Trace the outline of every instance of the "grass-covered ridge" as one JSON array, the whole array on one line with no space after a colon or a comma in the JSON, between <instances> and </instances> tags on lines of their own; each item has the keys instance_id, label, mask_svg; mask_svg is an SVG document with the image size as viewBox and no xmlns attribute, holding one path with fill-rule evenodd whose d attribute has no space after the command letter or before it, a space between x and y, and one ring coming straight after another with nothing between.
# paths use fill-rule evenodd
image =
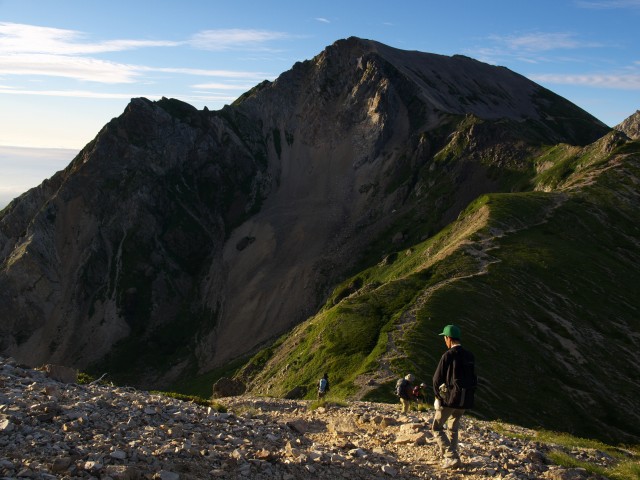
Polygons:
<instances>
[{"instance_id":1,"label":"grass-covered ridge","mask_svg":"<svg viewBox=\"0 0 640 480\"><path fill-rule=\"evenodd\" d=\"M315 395L315 383L326 370L331 375L333 396L393 401L392 390L395 379L409 370L428 383L444 347L438 333L447 322L461 325L464 344L476 354L481 382L476 412L480 417L502 419L532 427L542 427L618 442L636 442L640 435L640 416L634 407L637 401L638 369L640 346L638 309L635 300L640 279L640 219L638 189L640 154L637 142L623 142L614 134L585 149L563 148L548 151L538 162L542 167L536 183L542 191L483 195L470 204L455 222L428 240L392 254L339 285L320 312L251 361L244 374L254 392L279 396L301 386L309 399Z\"/></svg>"},{"instance_id":2,"label":"grass-covered ridge","mask_svg":"<svg viewBox=\"0 0 640 480\"><path fill-rule=\"evenodd\" d=\"M491 424L490 428L499 434L514 438L534 441L548 448L547 459L553 463L568 468L580 468L593 475L600 475L613 480L625 480L640 479L640 463L637 458L640 454L640 448L631 446L617 447L592 439L578 437L564 433L545 430L527 430L497 421Z\"/></svg>"}]
</instances>

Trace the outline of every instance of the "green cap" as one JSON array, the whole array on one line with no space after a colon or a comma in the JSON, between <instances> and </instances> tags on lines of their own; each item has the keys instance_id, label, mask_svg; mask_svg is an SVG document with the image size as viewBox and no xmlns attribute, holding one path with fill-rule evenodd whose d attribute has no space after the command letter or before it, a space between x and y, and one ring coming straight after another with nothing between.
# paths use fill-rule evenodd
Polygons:
<instances>
[{"instance_id":1,"label":"green cap","mask_svg":"<svg viewBox=\"0 0 640 480\"><path fill-rule=\"evenodd\" d=\"M443 330L439 335L444 336L450 337L456 339L460 339L461 337L461 332L459 327L455 325L446 325Z\"/></svg>"}]
</instances>

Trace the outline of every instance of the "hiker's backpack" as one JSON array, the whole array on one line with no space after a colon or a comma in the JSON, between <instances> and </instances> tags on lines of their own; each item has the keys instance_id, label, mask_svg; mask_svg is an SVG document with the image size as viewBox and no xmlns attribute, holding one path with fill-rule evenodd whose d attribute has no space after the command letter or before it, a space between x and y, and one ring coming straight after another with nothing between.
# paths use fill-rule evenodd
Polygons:
<instances>
[{"instance_id":1,"label":"hiker's backpack","mask_svg":"<svg viewBox=\"0 0 640 480\"><path fill-rule=\"evenodd\" d=\"M452 380L452 384L448 386L447 398L445 400L447 406L455 408L472 408L474 405L475 392L478 384L478 380L475 371L475 363L474 356L469 351L460 349L459 353L454 360L454 375Z\"/></svg>"},{"instance_id":2,"label":"hiker's backpack","mask_svg":"<svg viewBox=\"0 0 640 480\"><path fill-rule=\"evenodd\" d=\"M319 386L318 391L321 393L325 393L327 389L328 385L328 383L327 379L323 377L324 378L321 378L319 382Z\"/></svg>"},{"instance_id":3,"label":"hiker's backpack","mask_svg":"<svg viewBox=\"0 0 640 480\"><path fill-rule=\"evenodd\" d=\"M401 378L397 380L395 388L395 392L394 392L397 397L405 397L406 395L405 390L407 382L406 378Z\"/></svg>"}]
</instances>

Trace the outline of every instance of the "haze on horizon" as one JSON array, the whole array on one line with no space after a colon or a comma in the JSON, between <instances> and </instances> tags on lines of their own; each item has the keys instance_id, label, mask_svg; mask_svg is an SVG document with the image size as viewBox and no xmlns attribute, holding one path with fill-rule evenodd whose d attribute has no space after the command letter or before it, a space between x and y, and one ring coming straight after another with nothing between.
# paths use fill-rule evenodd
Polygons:
<instances>
[{"instance_id":1,"label":"haze on horizon","mask_svg":"<svg viewBox=\"0 0 640 480\"><path fill-rule=\"evenodd\" d=\"M0 210L7 206L11 201L30 189L39 185L45 180L66 167L73 159L79 151L70 149L38 148L16 147L0 146L0 163L3 177L0 181Z\"/></svg>"}]
</instances>

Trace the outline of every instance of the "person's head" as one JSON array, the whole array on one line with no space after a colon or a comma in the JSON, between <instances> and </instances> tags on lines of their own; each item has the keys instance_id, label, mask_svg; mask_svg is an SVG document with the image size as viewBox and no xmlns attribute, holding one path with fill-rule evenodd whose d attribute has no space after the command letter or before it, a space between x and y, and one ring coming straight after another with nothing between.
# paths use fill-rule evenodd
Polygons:
<instances>
[{"instance_id":1,"label":"person's head","mask_svg":"<svg viewBox=\"0 0 640 480\"><path fill-rule=\"evenodd\" d=\"M447 347L449 348L453 345L460 343L461 332L459 327L455 325L452 324L444 326L442 333L438 334L445 337L444 338Z\"/></svg>"},{"instance_id":2,"label":"person's head","mask_svg":"<svg viewBox=\"0 0 640 480\"><path fill-rule=\"evenodd\" d=\"M328 373L324 373L324 374L323 378L328 379Z\"/></svg>"},{"instance_id":3,"label":"person's head","mask_svg":"<svg viewBox=\"0 0 640 480\"><path fill-rule=\"evenodd\" d=\"M413 374L410 373L406 375L405 378L407 381L412 382L414 381L414 377Z\"/></svg>"}]
</instances>

